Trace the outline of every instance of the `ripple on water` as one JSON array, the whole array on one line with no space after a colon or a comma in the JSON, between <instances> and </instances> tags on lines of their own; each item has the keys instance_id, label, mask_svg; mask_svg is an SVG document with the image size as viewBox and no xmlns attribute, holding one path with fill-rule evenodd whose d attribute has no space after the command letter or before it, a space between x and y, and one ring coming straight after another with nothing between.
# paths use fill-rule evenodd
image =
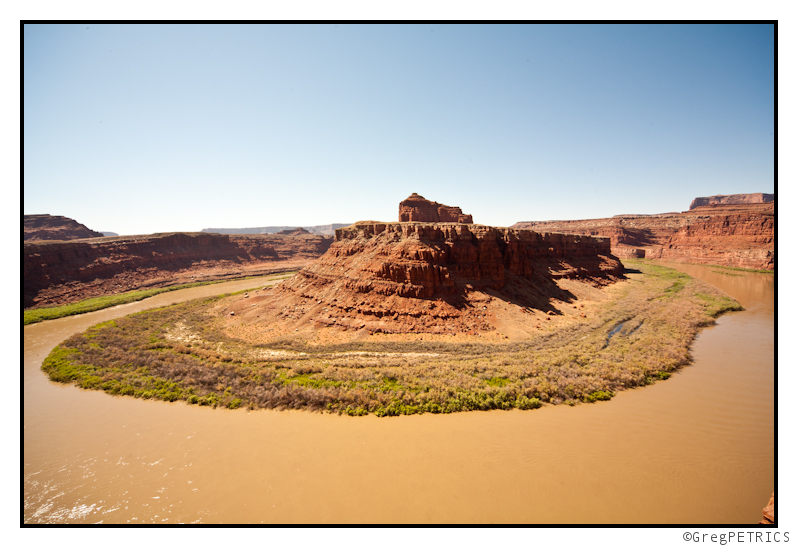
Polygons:
<instances>
[{"instance_id":1,"label":"ripple on water","mask_svg":"<svg viewBox=\"0 0 798 548\"><path fill-rule=\"evenodd\" d=\"M25 331L25 432L24 519L26 523L94 523L327 522L543 522L661 522L756 523L773 485L773 293L737 284L745 290L747 311L734 314L700 336L694 347L695 363L660 384L620 393L609 402L535 410L385 418L355 418L293 412L255 412L250 414L115 397L56 385L44 379L39 367L49 348L30 352L28 333L42 334L50 348L68 335L62 326L101 322L85 318L57 323L58 335L47 335L48 325ZM758 330L762 344L754 349L746 334ZM768 302L756 306L763 294Z\"/></svg>"}]
</instances>

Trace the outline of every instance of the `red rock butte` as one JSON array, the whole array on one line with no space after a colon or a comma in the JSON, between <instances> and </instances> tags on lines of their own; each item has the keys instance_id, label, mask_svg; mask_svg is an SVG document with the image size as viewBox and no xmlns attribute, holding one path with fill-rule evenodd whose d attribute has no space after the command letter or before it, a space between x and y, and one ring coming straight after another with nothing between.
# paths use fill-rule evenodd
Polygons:
<instances>
[{"instance_id":1,"label":"red rock butte","mask_svg":"<svg viewBox=\"0 0 798 548\"><path fill-rule=\"evenodd\" d=\"M458 207L448 206L435 202L429 201L415 192L405 200L399 203L399 222L447 223L453 223L472 224L473 220L471 215L463 214L462 210Z\"/></svg>"},{"instance_id":2,"label":"red rock butte","mask_svg":"<svg viewBox=\"0 0 798 548\"><path fill-rule=\"evenodd\" d=\"M559 315L565 307L572 313L580 291L592 292L623 277L621 261L611 255L609 239L565 234L542 234L531 231L458 223L382 222L364 221L336 230L335 241L324 255L267 294L231 303L228 311L237 322L242 321L259 329L287 334L303 327L331 327L375 333L417 333L450 334L496 330L494 308L513 303L522 313L517 320L529 323L537 313L540 317Z\"/></svg>"},{"instance_id":3,"label":"red rock butte","mask_svg":"<svg viewBox=\"0 0 798 548\"><path fill-rule=\"evenodd\" d=\"M61 216L54 216L47 214L41 215L24 215L24 229L23 233L24 241L39 241L46 240L63 241L79 239L103 237L103 233L92 230L70 218Z\"/></svg>"}]
</instances>

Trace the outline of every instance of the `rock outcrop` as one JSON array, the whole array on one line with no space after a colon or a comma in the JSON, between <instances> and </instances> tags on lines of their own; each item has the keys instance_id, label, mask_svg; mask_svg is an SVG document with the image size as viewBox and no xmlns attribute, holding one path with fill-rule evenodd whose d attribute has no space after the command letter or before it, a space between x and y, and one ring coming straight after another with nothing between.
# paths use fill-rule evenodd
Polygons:
<instances>
[{"instance_id":1,"label":"rock outcrop","mask_svg":"<svg viewBox=\"0 0 798 548\"><path fill-rule=\"evenodd\" d=\"M448 206L427 200L423 197L415 193L399 204L399 222L406 222L439 223L457 223L472 224L473 220L471 215L463 214L461 209L457 207Z\"/></svg>"},{"instance_id":2,"label":"rock outcrop","mask_svg":"<svg viewBox=\"0 0 798 548\"><path fill-rule=\"evenodd\" d=\"M486 304L493 298L521 306L556 313L549 303L554 299L565 302L574 300L574 295L557 284L564 280L576 280L597 287L622 278L622 265L610 252L609 240L583 236L559 234L540 234L532 231L453 223L383 223L367 221L336 230L335 241L323 256L283 283L259 303L248 299L235 314L237 319L262 322L267 318L288 322L310 321L317 325L386 333L429 333L450 334L493 330Z\"/></svg>"},{"instance_id":3,"label":"rock outcrop","mask_svg":"<svg viewBox=\"0 0 798 548\"><path fill-rule=\"evenodd\" d=\"M771 497L767 506L763 510L763 519L758 523L765 525L771 525L775 524L775 492L771 496Z\"/></svg>"},{"instance_id":4,"label":"rock outcrop","mask_svg":"<svg viewBox=\"0 0 798 548\"><path fill-rule=\"evenodd\" d=\"M350 223L335 223L331 224L300 227L292 226L274 226L241 228L205 228L200 231L206 233L231 234L269 234L280 233L287 230L292 231L298 228L302 228L312 234L333 236L335 228L347 227Z\"/></svg>"},{"instance_id":5,"label":"rock outcrop","mask_svg":"<svg viewBox=\"0 0 798 548\"><path fill-rule=\"evenodd\" d=\"M309 231L301 227L296 227L298 228L288 229L282 230L277 232L276 234L283 235L297 235L310 234Z\"/></svg>"},{"instance_id":6,"label":"rock outcrop","mask_svg":"<svg viewBox=\"0 0 798 548\"><path fill-rule=\"evenodd\" d=\"M59 216L54 216L47 214L40 215L24 215L24 222L23 235L24 241L53 240L65 241L70 240L88 238L103 237L103 233L91 230L85 226L70 218Z\"/></svg>"},{"instance_id":7,"label":"rock outcrop","mask_svg":"<svg viewBox=\"0 0 798 548\"><path fill-rule=\"evenodd\" d=\"M621 215L610 218L573 221L522 222L514 224L512 228L523 228L535 230L599 236L610 238L613 254L622 258L637 258L660 259L666 261L718 265L754 269L775 269L775 202L698 206L686 212L654 215Z\"/></svg>"},{"instance_id":8,"label":"rock outcrop","mask_svg":"<svg viewBox=\"0 0 798 548\"><path fill-rule=\"evenodd\" d=\"M772 202L775 201L775 194L754 193L752 194L718 195L709 197L699 197L694 199L690 206L690 210L700 207L706 206L727 205L755 204Z\"/></svg>"},{"instance_id":9,"label":"rock outcrop","mask_svg":"<svg viewBox=\"0 0 798 548\"><path fill-rule=\"evenodd\" d=\"M106 237L88 240L75 240L67 242L25 242L23 252L23 306L27 308L70 303L90 297L149 287L161 287L175 284L263 274L301 268L323 254L333 242L333 237L306 234L241 236L198 233L168 233L143 236Z\"/></svg>"}]
</instances>

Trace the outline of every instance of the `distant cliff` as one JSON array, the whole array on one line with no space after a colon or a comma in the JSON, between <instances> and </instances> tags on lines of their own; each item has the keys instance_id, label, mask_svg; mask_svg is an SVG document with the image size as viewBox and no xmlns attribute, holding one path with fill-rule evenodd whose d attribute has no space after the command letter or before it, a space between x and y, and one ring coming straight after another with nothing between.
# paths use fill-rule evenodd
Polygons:
<instances>
[{"instance_id":1,"label":"distant cliff","mask_svg":"<svg viewBox=\"0 0 798 548\"><path fill-rule=\"evenodd\" d=\"M23 237L24 241L43 240L57 240L61 241L88 238L101 237L104 235L100 232L91 230L84 225L70 218L61 216L54 216L47 214L40 215L24 215L24 220Z\"/></svg>"},{"instance_id":2,"label":"distant cliff","mask_svg":"<svg viewBox=\"0 0 798 548\"><path fill-rule=\"evenodd\" d=\"M243 228L205 228L200 231L206 233L231 234L272 234L295 230L301 228L312 234L332 236L337 228L348 226L346 223L332 223L334 224L297 227L299 226L271 226Z\"/></svg>"},{"instance_id":3,"label":"distant cliff","mask_svg":"<svg viewBox=\"0 0 798 548\"><path fill-rule=\"evenodd\" d=\"M767 201L738 204L719 204L696 206L686 212L655 215L622 215L601 219L566 221L521 222L514 224L511 228L525 228L543 232L557 232L610 237L613 255L620 257L638 257L688 263L710 264L755 269L775 269L775 201Z\"/></svg>"},{"instance_id":4,"label":"distant cliff","mask_svg":"<svg viewBox=\"0 0 798 548\"><path fill-rule=\"evenodd\" d=\"M168 233L145 236L106 237L65 242L25 242L23 248L23 308L70 303L90 297L111 294L146 287L159 287L191 282L257 275L303 267L324 253L333 241L333 237L307 234L242 236L196 233Z\"/></svg>"},{"instance_id":5,"label":"distant cliff","mask_svg":"<svg viewBox=\"0 0 798 548\"><path fill-rule=\"evenodd\" d=\"M775 194L754 193L752 194L718 195L709 197L700 197L694 199L690 206L690 210L704 206L729 205L754 204L766 203L775 201Z\"/></svg>"}]
</instances>

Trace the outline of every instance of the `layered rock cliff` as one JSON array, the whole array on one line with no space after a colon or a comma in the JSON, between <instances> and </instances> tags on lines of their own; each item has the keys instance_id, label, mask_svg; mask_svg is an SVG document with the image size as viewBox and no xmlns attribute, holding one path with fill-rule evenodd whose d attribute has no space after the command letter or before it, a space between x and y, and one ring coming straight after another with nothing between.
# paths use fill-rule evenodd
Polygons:
<instances>
[{"instance_id":1,"label":"layered rock cliff","mask_svg":"<svg viewBox=\"0 0 798 548\"><path fill-rule=\"evenodd\" d=\"M23 304L25 308L73 302L90 297L146 287L158 287L200 280L212 280L301 268L323 254L333 241L332 237L306 234L242 236L198 233L168 233L145 236L106 237L95 239L64 242L25 242L23 252Z\"/></svg>"},{"instance_id":2,"label":"layered rock cliff","mask_svg":"<svg viewBox=\"0 0 798 548\"><path fill-rule=\"evenodd\" d=\"M775 201L775 194L753 193L751 194L719 195L708 197L699 197L694 199L690 206L691 210L695 208L704 206L727 205L755 204L772 202Z\"/></svg>"},{"instance_id":3,"label":"layered rock cliff","mask_svg":"<svg viewBox=\"0 0 798 548\"><path fill-rule=\"evenodd\" d=\"M300 227L292 226L274 226L241 228L203 228L200 232L207 233L232 234L269 234L280 233L287 230L292 231L296 229L301 228L312 234L333 236L335 228L348 226L351 223L335 223L331 224Z\"/></svg>"},{"instance_id":4,"label":"layered rock cliff","mask_svg":"<svg viewBox=\"0 0 798 548\"><path fill-rule=\"evenodd\" d=\"M622 277L622 264L610 254L609 240L582 236L559 234L540 234L532 231L450 223L381 223L368 221L336 230L336 240L324 255L275 289L274 294L260 303L250 299L237 317L262 322L267 318L289 321L306 319L316 324L387 333L445 333L487 331L494 329L482 303L494 298L553 313L550 300L572 301L575 297L557 284L561 280L577 280L595 286L606 285Z\"/></svg>"},{"instance_id":5,"label":"layered rock cliff","mask_svg":"<svg viewBox=\"0 0 798 548\"><path fill-rule=\"evenodd\" d=\"M399 204L399 222L406 222L440 223L459 223L472 224L473 220L471 215L463 214L459 207L448 206L427 200L422 196L415 193Z\"/></svg>"},{"instance_id":6,"label":"layered rock cliff","mask_svg":"<svg viewBox=\"0 0 798 548\"><path fill-rule=\"evenodd\" d=\"M86 238L103 237L103 233L91 230L85 226L70 218L59 216L54 216L47 214L41 215L24 215L24 222L23 235L24 241L45 240L58 240L62 241Z\"/></svg>"},{"instance_id":7,"label":"layered rock cliff","mask_svg":"<svg viewBox=\"0 0 798 548\"><path fill-rule=\"evenodd\" d=\"M613 254L619 257L659 259L668 261L718 265L756 269L775 269L775 202L742 204L697 206L686 212L654 215L621 215L610 218L573 221L522 222L514 224L512 228L523 228L535 230L599 236L610 238Z\"/></svg>"}]
</instances>

